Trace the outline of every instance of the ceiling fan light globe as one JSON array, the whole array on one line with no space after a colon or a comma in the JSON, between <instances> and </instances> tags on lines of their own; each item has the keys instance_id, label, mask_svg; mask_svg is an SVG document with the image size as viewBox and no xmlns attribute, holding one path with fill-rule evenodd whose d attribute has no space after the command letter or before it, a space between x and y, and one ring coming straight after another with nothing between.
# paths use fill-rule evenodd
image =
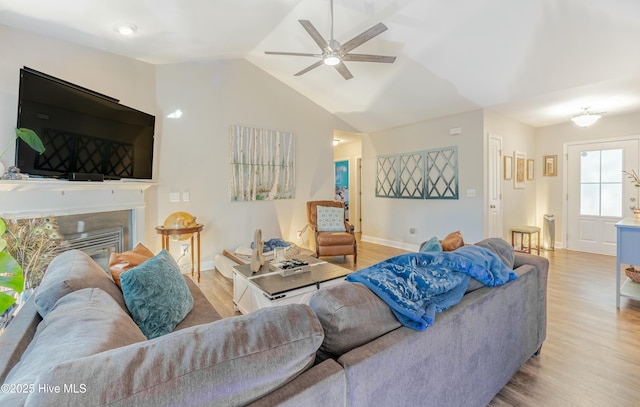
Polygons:
<instances>
[{"instance_id":1,"label":"ceiling fan light globe","mask_svg":"<svg viewBox=\"0 0 640 407\"><path fill-rule=\"evenodd\" d=\"M340 63L341 61L341 60L338 56L332 55L330 55L324 58L324 62L325 64L330 66L334 66Z\"/></svg>"}]
</instances>

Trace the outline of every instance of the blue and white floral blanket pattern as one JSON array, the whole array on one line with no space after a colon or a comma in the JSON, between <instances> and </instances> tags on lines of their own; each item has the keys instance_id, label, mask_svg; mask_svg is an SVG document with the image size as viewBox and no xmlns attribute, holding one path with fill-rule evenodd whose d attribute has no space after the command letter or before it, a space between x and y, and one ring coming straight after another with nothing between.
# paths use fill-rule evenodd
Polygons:
<instances>
[{"instance_id":1,"label":"blue and white floral blanket pattern","mask_svg":"<svg viewBox=\"0 0 640 407\"><path fill-rule=\"evenodd\" d=\"M499 286L517 278L516 274L503 263L497 255L490 250L479 246L468 245L451 252L410 253L397 256L360 270L347 276L347 281L363 283L389 305L398 319L403 325L419 331L427 328L433 324L436 315L461 301L471 277L490 287Z\"/></svg>"}]
</instances>

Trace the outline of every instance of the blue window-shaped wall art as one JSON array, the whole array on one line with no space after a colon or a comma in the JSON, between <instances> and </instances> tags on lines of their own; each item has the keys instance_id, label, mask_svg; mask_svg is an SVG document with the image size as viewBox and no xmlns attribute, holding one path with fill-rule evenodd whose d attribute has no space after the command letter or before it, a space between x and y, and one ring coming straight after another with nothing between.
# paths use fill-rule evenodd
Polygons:
<instances>
[{"instance_id":1,"label":"blue window-shaped wall art","mask_svg":"<svg viewBox=\"0 0 640 407\"><path fill-rule=\"evenodd\" d=\"M458 199L457 146L415 152L378 156L376 164L376 197L418 199Z\"/></svg>"}]
</instances>

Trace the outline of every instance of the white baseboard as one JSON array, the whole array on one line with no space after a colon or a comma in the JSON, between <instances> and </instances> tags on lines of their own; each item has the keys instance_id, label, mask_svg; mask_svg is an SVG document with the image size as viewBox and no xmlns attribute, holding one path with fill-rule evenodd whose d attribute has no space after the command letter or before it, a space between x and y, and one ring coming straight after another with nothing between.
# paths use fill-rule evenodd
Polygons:
<instances>
[{"instance_id":1,"label":"white baseboard","mask_svg":"<svg viewBox=\"0 0 640 407\"><path fill-rule=\"evenodd\" d=\"M415 252L419 251L419 245L412 244L404 242L400 242L371 236L361 235L361 241L363 241L396 248Z\"/></svg>"}]
</instances>

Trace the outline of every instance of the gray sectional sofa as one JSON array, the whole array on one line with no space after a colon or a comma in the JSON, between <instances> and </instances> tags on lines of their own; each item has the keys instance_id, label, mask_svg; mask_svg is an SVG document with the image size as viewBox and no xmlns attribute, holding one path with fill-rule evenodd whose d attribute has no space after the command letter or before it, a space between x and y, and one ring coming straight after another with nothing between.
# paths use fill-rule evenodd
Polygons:
<instances>
[{"instance_id":1,"label":"gray sectional sofa","mask_svg":"<svg viewBox=\"0 0 640 407\"><path fill-rule=\"evenodd\" d=\"M47 271L49 290L34 294L0 338L0 382L4 383L0 397L0 405L22 406L228 406L237 405L264 406L280 405L287 406L485 406L524 363L539 350L545 338L547 259L516 253L514 267L519 279L496 288L471 286L460 303L437 316L435 324L421 333L401 326L384 302L359 283L347 283L318 291L309 305L295 304L263 309L247 315L222 319L196 286L187 279L195 307L172 333L148 341L136 328L109 276L82 252L70 251L58 256Z\"/></svg>"}]
</instances>

